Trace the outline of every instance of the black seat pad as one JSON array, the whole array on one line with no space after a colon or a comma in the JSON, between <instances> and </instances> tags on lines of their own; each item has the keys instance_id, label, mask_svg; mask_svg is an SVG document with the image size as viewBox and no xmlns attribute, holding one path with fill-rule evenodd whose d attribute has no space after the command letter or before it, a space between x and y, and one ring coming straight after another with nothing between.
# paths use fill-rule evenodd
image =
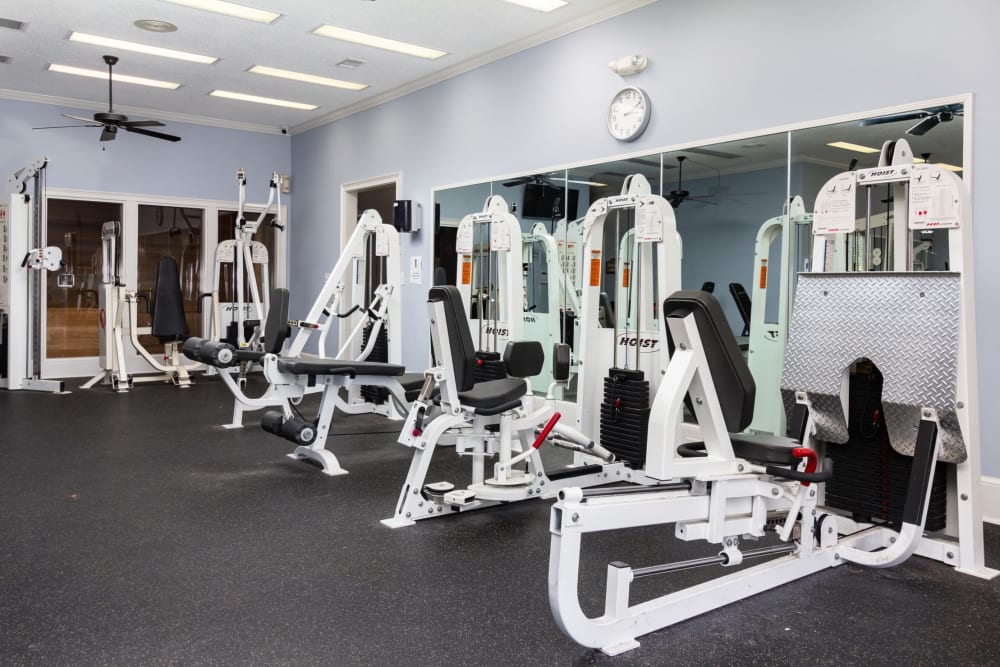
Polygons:
<instances>
[{"instance_id":1,"label":"black seat pad","mask_svg":"<svg viewBox=\"0 0 1000 667\"><path fill-rule=\"evenodd\" d=\"M418 397L425 381L425 377L423 373L406 373L399 377L397 381L403 389L406 400L411 402Z\"/></svg>"},{"instance_id":2,"label":"black seat pad","mask_svg":"<svg viewBox=\"0 0 1000 667\"><path fill-rule=\"evenodd\" d=\"M317 376L324 375L352 375L387 376L402 376L405 372L405 366L378 362L325 359L306 359L292 358L290 359L278 359L277 366L280 371L293 374Z\"/></svg>"},{"instance_id":3,"label":"black seat pad","mask_svg":"<svg viewBox=\"0 0 1000 667\"><path fill-rule=\"evenodd\" d=\"M459 399L462 405L475 408L490 408L508 404L517 401L527 393L527 384L522 378L505 378L477 383L472 389L458 393Z\"/></svg>"},{"instance_id":4,"label":"black seat pad","mask_svg":"<svg viewBox=\"0 0 1000 667\"><path fill-rule=\"evenodd\" d=\"M771 465L791 465L796 463L800 460L792 456L792 449L802 446L797 440L785 437L766 435L751 435L743 433L737 433L730 436L735 456L755 463ZM678 447L678 453L683 457L692 457L705 456L705 446L703 442L692 442L683 444Z\"/></svg>"},{"instance_id":5,"label":"black seat pad","mask_svg":"<svg viewBox=\"0 0 1000 667\"><path fill-rule=\"evenodd\" d=\"M266 352L247 349L234 349L234 357L237 361L244 362L259 362L266 353Z\"/></svg>"}]
</instances>

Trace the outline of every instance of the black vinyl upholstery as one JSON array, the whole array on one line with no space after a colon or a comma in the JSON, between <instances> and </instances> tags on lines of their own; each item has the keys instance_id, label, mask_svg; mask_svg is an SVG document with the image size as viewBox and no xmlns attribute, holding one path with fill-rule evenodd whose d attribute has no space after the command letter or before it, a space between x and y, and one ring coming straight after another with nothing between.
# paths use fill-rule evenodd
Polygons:
<instances>
[{"instance_id":1,"label":"black vinyl upholstery","mask_svg":"<svg viewBox=\"0 0 1000 667\"><path fill-rule=\"evenodd\" d=\"M673 355L674 343L669 331L669 319L682 318L690 314L694 315L715 389L718 395L727 429L730 433L744 430L752 420L755 396L755 383L735 337L717 299L712 294L699 290L678 291L665 300L663 310L667 328L669 350Z\"/></svg>"},{"instance_id":2,"label":"black vinyl upholstery","mask_svg":"<svg viewBox=\"0 0 1000 667\"><path fill-rule=\"evenodd\" d=\"M749 295L741 283L729 283L729 289L731 293L744 324L743 335L749 335L752 305Z\"/></svg>"},{"instance_id":3,"label":"black vinyl upholstery","mask_svg":"<svg viewBox=\"0 0 1000 667\"><path fill-rule=\"evenodd\" d=\"M167 257L160 260L157 269L154 291L154 299L152 313L151 333L163 343L185 340L188 336L181 291L179 271L176 261L172 258Z\"/></svg>"},{"instance_id":4,"label":"black vinyl upholstery","mask_svg":"<svg viewBox=\"0 0 1000 667\"><path fill-rule=\"evenodd\" d=\"M288 331L288 310L290 297L288 289L283 288L276 288L271 291L269 307L263 333L264 350L268 353L279 354L287 337Z\"/></svg>"},{"instance_id":5,"label":"black vinyl upholstery","mask_svg":"<svg viewBox=\"0 0 1000 667\"><path fill-rule=\"evenodd\" d=\"M540 341L511 341L506 345L503 356L503 360L509 376L517 378L524 378L536 376L540 373L544 364L544 349Z\"/></svg>"},{"instance_id":6,"label":"black vinyl upholstery","mask_svg":"<svg viewBox=\"0 0 1000 667\"><path fill-rule=\"evenodd\" d=\"M428 302L443 304L447 330L450 341L451 349L434 352L439 362L443 361L442 354L450 354L455 377L457 391L462 392L472 389L475 384L476 352L458 287L450 285L432 287L429 293Z\"/></svg>"},{"instance_id":7,"label":"black vinyl upholstery","mask_svg":"<svg viewBox=\"0 0 1000 667\"><path fill-rule=\"evenodd\" d=\"M383 376L402 376L405 372L405 367L400 365L377 362L342 360L327 359L279 358L277 366L280 371L293 374L313 376L330 375L347 375L351 377L358 375Z\"/></svg>"}]
</instances>

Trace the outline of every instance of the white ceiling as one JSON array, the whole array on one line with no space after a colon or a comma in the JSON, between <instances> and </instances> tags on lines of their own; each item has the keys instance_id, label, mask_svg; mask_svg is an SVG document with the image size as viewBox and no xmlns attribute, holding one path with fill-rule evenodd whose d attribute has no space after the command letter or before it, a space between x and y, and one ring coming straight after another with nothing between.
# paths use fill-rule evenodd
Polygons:
<instances>
[{"instance_id":1,"label":"white ceiling","mask_svg":"<svg viewBox=\"0 0 1000 667\"><path fill-rule=\"evenodd\" d=\"M100 80L47 71L49 63L96 69L106 68L100 56L108 52L121 58L114 72L182 83L175 92L119 82L114 89L115 109L136 116L276 132L282 127L301 130L356 112L572 31L650 3L656 0L570 0L568 5L546 14L499 0L237 0L243 4L283 14L270 26L155 0L36 0L18 3L1 3L0 17L27 23L21 31L0 28L0 55L11 59L0 67L0 97L51 103L78 109L106 110L107 88ZM317 36L311 32L324 23L445 51L449 54L433 61ZM71 30L218 57L216 64L204 65L67 41ZM245 70L256 64L368 84L368 88L357 92L251 74ZM214 88L319 105L315 111L303 111L210 97ZM175 33L153 33L133 26L138 19L159 19L179 26ZM335 65L347 57L367 62L352 71Z\"/></svg>"}]
</instances>

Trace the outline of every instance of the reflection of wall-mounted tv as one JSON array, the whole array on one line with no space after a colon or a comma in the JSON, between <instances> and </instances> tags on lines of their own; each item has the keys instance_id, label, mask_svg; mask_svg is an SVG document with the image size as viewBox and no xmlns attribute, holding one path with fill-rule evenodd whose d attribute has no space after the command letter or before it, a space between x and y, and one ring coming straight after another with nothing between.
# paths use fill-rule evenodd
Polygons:
<instances>
[{"instance_id":1,"label":"reflection of wall-mounted tv","mask_svg":"<svg viewBox=\"0 0 1000 667\"><path fill-rule=\"evenodd\" d=\"M521 210L521 218L540 218L547 219L568 217L570 219L575 219L579 200L579 191L574 189L568 190L569 207L566 206L567 191L562 187L556 187L544 184L530 183L525 185L523 200Z\"/></svg>"}]
</instances>

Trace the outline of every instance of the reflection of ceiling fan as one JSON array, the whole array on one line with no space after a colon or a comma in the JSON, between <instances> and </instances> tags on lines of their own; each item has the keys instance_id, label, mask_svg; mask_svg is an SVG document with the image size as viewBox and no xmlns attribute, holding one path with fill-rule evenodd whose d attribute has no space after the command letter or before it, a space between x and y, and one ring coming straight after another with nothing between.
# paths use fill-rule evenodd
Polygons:
<instances>
[{"instance_id":1,"label":"reflection of ceiling fan","mask_svg":"<svg viewBox=\"0 0 1000 667\"><path fill-rule=\"evenodd\" d=\"M952 104L887 115L879 117L860 120L858 124L862 127L889 123L918 120L916 124L906 130L907 134L922 136L942 122L949 122L957 116L963 116L965 106L961 103Z\"/></svg>"},{"instance_id":2,"label":"reflection of ceiling fan","mask_svg":"<svg viewBox=\"0 0 1000 667\"><path fill-rule=\"evenodd\" d=\"M103 58L108 67L108 111L95 113L92 118L62 114L65 117L86 123L88 125L73 125L38 127L32 129L50 129L72 127L102 127L100 141L110 141L116 138L118 129L123 127L126 131L173 142L180 141L180 137L150 130L144 128L165 125L161 122L156 120L143 120L129 121L126 115L114 112L112 101L112 68L118 61L118 57L106 54Z\"/></svg>"},{"instance_id":3,"label":"reflection of ceiling fan","mask_svg":"<svg viewBox=\"0 0 1000 667\"><path fill-rule=\"evenodd\" d=\"M677 189L671 191L667 199L673 208L677 208L685 201L690 200L708 204L717 205L716 202L708 201L713 195L692 195L682 187L683 169L683 164L687 157L685 156L677 156L678 166L678 176Z\"/></svg>"}]
</instances>

